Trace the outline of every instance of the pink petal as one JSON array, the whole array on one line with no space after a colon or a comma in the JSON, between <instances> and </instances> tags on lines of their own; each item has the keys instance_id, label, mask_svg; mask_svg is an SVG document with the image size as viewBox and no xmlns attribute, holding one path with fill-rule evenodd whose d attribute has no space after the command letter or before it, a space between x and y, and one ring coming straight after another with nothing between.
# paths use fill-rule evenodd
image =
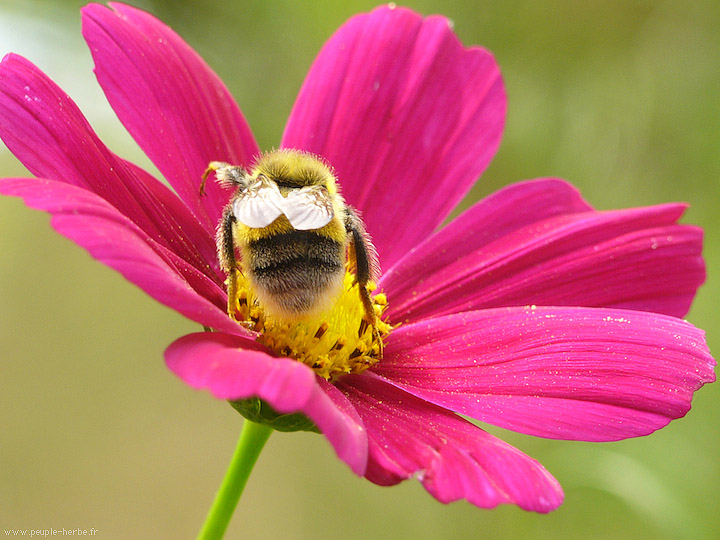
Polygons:
<instances>
[{"instance_id":1,"label":"pink petal","mask_svg":"<svg viewBox=\"0 0 720 540\"><path fill-rule=\"evenodd\" d=\"M239 325L231 320L225 312L226 296L222 288L172 252L157 243L106 201L89 191L67 184L44 179L6 178L0 180L0 194L22 197L28 206L53 214L52 226L60 233L86 249L97 260L116 270L155 299L189 318L207 326L233 333L247 333ZM54 261L46 261L49 266Z\"/></svg>"},{"instance_id":2,"label":"pink petal","mask_svg":"<svg viewBox=\"0 0 720 540\"><path fill-rule=\"evenodd\" d=\"M525 305L576 305L594 307L617 307L660 312L675 316L685 316L698 287L704 282L705 273L702 255L702 231L696 227L675 224L685 209L683 205L677 204L605 212L587 211L561 214L523 225L513 230L505 229L501 219L499 232L481 218L493 205L481 202L401 261L381 283L391 302L387 315L393 321L409 321L457 312L493 307ZM534 197L518 205L517 211L526 213L535 202Z\"/></svg>"},{"instance_id":3,"label":"pink petal","mask_svg":"<svg viewBox=\"0 0 720 540\"><path fill-rule=\"evenodd\" d=\"M416 475L430 494L443 503L464 499L481 508L492 508L500 504L515 504L526 510L548 512L559 506L563 499L562 489L556 480L536 461L477 427L455 415L396 389L371 375L349 376L341 379L338 385L357 409L368 431L370 456L366 478L381 485L391 485Z\"/></svg>"},{"instance_id":4,"label":"pink petal","mask_svg":"<svg viewBox=\"0 0 720 540\"><path fill-rule=\"evenodd\" d=\"M73 101L33 64L18 55L6 55L0 66L0 136L15 155L36 176L64 182L92 191L107 201L144 231L148 236L192 265L199 271L218 283L222 283L224 279L216 262L213 229L205 229L172 192L146 172L116 156L101 142Z\"/></svg>"},{"instance_id":5,"label":"pink petal","mask_svg":"<svg viewBox=\"0 0 720 540\"><path fill-rule=\"evenodd\" d=\"M490 53L478 47L464 48L452 31L447 20L438 16L423 18L407 9L382 6L370 13L353 17L333 35L320 52L307 77L291 114L281 146L299 148L324 156L336 170L346 199L362 212L379 253L382 266L387 269L403 254L430 234L444 219L485 169L498 147L505 118L506 96L498 67Z\"/></svg>"},{"instance_id":6,"label":"pink petal","mask_svg":"<svg viewBox=\"0 0 720 540\"><path fill-rule=\"evenodd\" d=\"M414 276L433 276L444 273L445 268L492 243L518 230L549 218L589 211L593 209L572 185L560 179L544 178L512 184L483 199L409 252L383 274L378 286L392 295L391 312L396 318L400 312L397 307L402 306L409 296L416 296L418 286L426 283L428 279L417 280Z\"/></svg>"},{"instance_id":7,"label":"pink petal","mask_svg":"<svg viewBox=\"0 0 720 540\"><path fill-rule=\"evenodd\" d=\"M265 401L280 414L301 412L312 420L334 447L339 457L349 465L354 472L360 475L364 474L367 462L367 434L360 418L345 397L325 381L317 377L309 367L295 360L274 357L264 352L250 339L218 333L198 333L184 336L170 345L165 354L168 367L192 388L206 389L219 399L234 400L257 397Z\"/></svg>"},{"instance_id":8,"label":"pink petal","mask_svg":"<svg viewBox=\"0 0 720 540\"><path fill-rule=\"evenodd\" d=\"M117 115L134 138L201 222L212 230L217 223L229 195L213 182L209 182L206 197L198 198L200 179L210 161L218 160L247 166L258 151L258 147L244 118L228 90L206 63L171 29L148 14L123 4L110 3L111 10L94 3L83 8L83 34L91 50L96 65L95 70L98 80Z\"/></svg>"},{"instance_id":9,"label":"pink petal","mask_svg":"<svg viewBox=\"0 0 720 540\"><path fill-rule=\"evenodd\" d=\"M704 384L715 381L714 362L706 345L702 331L679 319L647 312L610 309L520 307L468 312L401 326L394 331L386 346L384 359L372 371L414 395L473 418L516 431L544 437L593 441L608 441L649 434L689 412L693 393Z\"/></svg>"}]
</instances>

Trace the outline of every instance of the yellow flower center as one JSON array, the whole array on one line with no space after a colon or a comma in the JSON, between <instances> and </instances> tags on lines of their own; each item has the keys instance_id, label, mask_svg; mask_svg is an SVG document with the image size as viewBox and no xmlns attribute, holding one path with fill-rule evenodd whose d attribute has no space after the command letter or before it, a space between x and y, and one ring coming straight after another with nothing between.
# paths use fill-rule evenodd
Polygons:
<instances>
[{"instance_id":1,"label":"yellow flower center","mask_svg":"<svg viewBox=\"0 0 720 540\"><path fill-rule=\"evenodd\" d=\"M309 366L319 375L329 380L342 374L362 372L382 359L383 341L393 328L380 319L387 306L386 296L382 292L371 297L377 321L376 326L372 326L365 320L365 313L354 274L346 270L342 291L330 309L318 315L291 321L274 318L266 314L254 295L248 279L238 271L237 276L236 319L258 334L257 341L280 355L292 358ZM371 292L376 288L372 282L367 285Z\"/></svg>"}]
</instances>

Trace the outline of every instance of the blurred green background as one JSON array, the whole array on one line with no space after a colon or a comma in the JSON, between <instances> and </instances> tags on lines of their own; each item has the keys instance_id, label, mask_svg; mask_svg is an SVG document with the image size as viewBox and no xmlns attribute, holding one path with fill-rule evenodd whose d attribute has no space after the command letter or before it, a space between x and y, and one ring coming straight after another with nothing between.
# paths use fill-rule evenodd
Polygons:
<instances>
[{"instance_id":1,"label":"blurred green background","mask_svg":"<svg viewBox=\"0 0 720 540\"><path fill-rule=\"evenodd\" d=\"M3 529L99 528L98 539L193 539L211 502L238 436L242 418L224 403L186 387L163 366L162 351L174 338L200 328L154 301L50 229L47 215L26 209L17 199L0 198L0 525ZM720 10L717 2L649 1L416 1L405 2L423 14L441 13L451 18L463 43L489 47L502 67L509 96L508 120L500 152L465 204L513 181L540 176L562 176L576 184L591 203L603 209L685 200L692 205L684 220L705 227L708 278L688 319L707 331L710 348L720 352L720 324L716 304L720 289L720 132ZM485 512L461 501L444 507L413 481L385 489L355 477L320 436L303 433L273 435L255 470L227 538L266 539L472 538L695 539L717 538L720 530L720 460L720 384L699 391L688 416L649 437L606 444L551 441L490 429L543 463L565 487L566 503L547 517L507 507ZM199 51L230 87L264 149L277 145L297 91L314 56L328 36L352 14L373 8L372 1L130 1L162 18ZM120 155L154 170L112 114L92 74L92 61L80 34L80 1L3 0L0 4L0 52L22 53L41 67L77 101L103 139ZM1 146L0 176L24 175L23 167Z\"/></svg>"}]
</instances>

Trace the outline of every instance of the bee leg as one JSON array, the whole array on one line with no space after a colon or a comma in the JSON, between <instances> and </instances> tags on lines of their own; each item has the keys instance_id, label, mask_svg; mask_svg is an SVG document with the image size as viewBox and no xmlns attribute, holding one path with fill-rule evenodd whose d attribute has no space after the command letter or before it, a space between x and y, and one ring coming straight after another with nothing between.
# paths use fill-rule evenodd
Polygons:
<instances>
[{"instance_id":1,"label":"bee leg","mask_svg":"<svg viewBox=\"0 0 720 540\"><path fill-rule=\"evenodd\" d=\"M211 161L208 165L202 176L201 184L199 190L200 195L205 195L205 187L207 179L210 173L226 167L229 167L230 165L226 163L217 161Z\"/></svg>"},{"instance_id":2,"label":"bee leg","mask_svg":"<svg viewBox=\"0 0 720 540\"><path fill-rule=\"evenodd\" d=\"M211 161L202 176L202 179L199 191L201 196L205 194L205 188L207 179L211 172L216 172L216 180L221 186L230 188L242 185L247 175L246 171L242 167L234 166L224 162L216 161Z\"/></svg>"},{"instance_id":3,"label":"bee leg","mask_svg":"<svg viewBox=\"0 0 720 540\"><path fill-rule=\"evenodd\" d=\"M237 261L235 255L235 249L233 231L236 219L232 211L232 207L227 207L223 212L221 223L218 229L216 238L218 257L222 269L228 276L228 285L227 289L228 297L228 304L227 311L231 318L235 319L238 297L237 283L238 279L238 272Z\"/></svg>"},{"instance_id":4,"label":"bee leg","mask_svg":"<svg viewBox=\"0 0 720 540\"><path fill-rule=\"evenodd\" d=\"M365 312L365 322L373 327L373 333L382 348L382 342L379 338L379 332L377 328L377 318L367 285L370 280L376 277L378 271L377 254L363 223L355 210L346 204L345 227L351 238L350 254L354 259L356 275L356 281L359 286L359 293Z\"/></svg>"}]
</instances>

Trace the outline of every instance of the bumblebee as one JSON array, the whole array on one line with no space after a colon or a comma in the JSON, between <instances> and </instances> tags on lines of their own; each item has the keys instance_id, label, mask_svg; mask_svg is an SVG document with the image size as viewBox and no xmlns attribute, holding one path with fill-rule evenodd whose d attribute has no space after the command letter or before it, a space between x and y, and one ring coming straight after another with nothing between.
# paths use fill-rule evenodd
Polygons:
<instances>
[{"instance_id":1,"label":"bumblebee","mask_svg":"<svg viewBox=\"0 0 720 540\"><path fill-rule=\"evenodd\" d=\"M202 178L201 193L209 173L215 172L216 181L223 186L234 188L235 192L223 212L217 233L218 258L222 269L228 276L228 313L234 317L237 298L238 271L248 277L254 293L267 315L284 320L303 319L320 313L330 307L342 289L347 260L354 270L365 315L364 322L375 327L377 322L367 283L378 275L377 253L358 213L346 203L339 192L336 178L330 168L318 158L305 152L284 149L261 155L250 172L241 167L221 162L211 162ZM241 252L240 267L236 258L236 248Z\"/></svg>"}]
</instances>

